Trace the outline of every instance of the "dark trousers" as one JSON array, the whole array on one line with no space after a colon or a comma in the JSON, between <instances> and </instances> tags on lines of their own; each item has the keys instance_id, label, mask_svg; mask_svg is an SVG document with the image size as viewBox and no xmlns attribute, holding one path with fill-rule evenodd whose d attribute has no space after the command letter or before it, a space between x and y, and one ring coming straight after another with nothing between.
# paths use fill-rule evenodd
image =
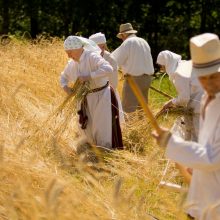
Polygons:
<instances>
[{"instance_id":1,"label":"dark trousers","mask_svg":"<svg viewBox=\"0 0 220 220\"><path fill-rule=\"evenodd\" d=\"M123 85L122 96L122 105L123 111L125 111L127 113L134 112L140 105L128 82L125 76L125 80ZM152 77L152 76L144 74L145 75L137 76L133 76L130 74L127 75L131 75L134 80L136 84L139 88L143 95L144 95L146 102L148 102L148 91L151 83Z\"/></svg>"}]
</instances>

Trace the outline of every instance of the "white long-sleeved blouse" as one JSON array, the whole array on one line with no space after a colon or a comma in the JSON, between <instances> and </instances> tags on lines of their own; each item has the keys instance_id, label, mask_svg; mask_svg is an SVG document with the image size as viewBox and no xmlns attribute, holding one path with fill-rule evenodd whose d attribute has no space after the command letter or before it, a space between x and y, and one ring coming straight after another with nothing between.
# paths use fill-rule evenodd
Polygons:
<instances>
[{"instance_id":1,"label":"white long-sleeved blouse","mask_svg":"<svg viewBox=\"0 0 220 220\"><path fill-rule=\"evenodd\" d=\"M107 82L109 80L109 76L112 74L113 70L112 66L103 58L99 54L85 50L84 50L80 58L79 62L77 62L73 60L69 60L64 70L61 74L60 81L61 87L63 87L67 85L71 82L75 82L77 80L78 76L86 76L90 75L91 76L90 85L91 89L92 89L104 86Z\"/></svg>"},{"instance_id":2,"label":"white long-sleeved blouse","mask_svg":"<svg viewBox=\"0 0 220 220\"><path fill-rule=\"evenodd\" d=\"M193 168L193 173L188 194L187 204L192 204L192 206L188 208L187 212L197 219L210 220L216 220L220 219L220 93L217 93L215 99L210 102L206 108L205 113L205 117L204 121L201 116L201 127L199 133L199 139L198 143L194 142L186 141L179 137L174 135L172 135L168 143L166 151L166 156L171 159L179 163L189 167ZM203 100L204 100L208 97L204 95Z\"/></svg>"}]
</instances>

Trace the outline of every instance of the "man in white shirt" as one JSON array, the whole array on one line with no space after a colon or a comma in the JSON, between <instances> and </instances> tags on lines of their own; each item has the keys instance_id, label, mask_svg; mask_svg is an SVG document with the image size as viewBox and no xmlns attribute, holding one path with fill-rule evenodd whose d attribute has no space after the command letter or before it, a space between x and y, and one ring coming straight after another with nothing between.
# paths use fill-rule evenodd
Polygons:
<instances>
[{"instance_id":1,"label":"man in white shirt","mask_svg":"<svg viewBox=\"0 0 220 220\"><path fill-rule=\"evenodd\" d=\"M111 65L106 60L101 57L99 47L94 42L82 37L74 36L69 36L64 43L64 48L70 60L61 74L60 82L62 87L67 94L71 94L71 88L67 85L71 82L76 82L77 78L82 82L88 82L90 89L81 101L81 108L79 112L79 121L81 125L81 130L86 136L90 143L108 148L114 148L121 149L123 148L122 137L119 123L116 122L117 115L113 115L112 106L113 106L112 91L110 90L108 78L112 73L113 70Z\"/></svg>"},{"instance_id":2,"label":"man in white shirt","mask_svg":"<svg viewBox=\"0 0 220 220\"><path fill-rule=\"evenodd\" d=\"M160 135L156 133L153 134L160 146L167 146L166 151L166 156L174 161L184 165L193 169L193 172L186 203L186 211L193 219L202 220L220 220L220 137L220 42L217 35L209 33L205 33L194 37L190 39L190 49L192 61L192 75L196 75L205 91L201 105L201 119L198 142L186 141L179 137L169 133L166 129L163 129Z\"/></svg>"},{"instance_id":3,"label":"man in white shirt","mask_svg":"<svg viewBox=\"0 0 220 220\"><path fill-rule=\"evenodd\" d=\"M121 24L119 32L117 35L118 38L122 39L123 43L115 50L112 53L112 55L118 64L121 68L125 76L125 79L123 87L122 96L122 106L124 111L128 113L133 112L140 106L137 99L128 83L126 79L126 75L131 75L135 81L147 101L148 101L148 90L150 86L153 72L154 74L153 60L151 55L151 51L150 47L147 42L147 41L142 38L136 36L137 31L133 29L132 25L129 23Z\"/></svg>"}]
</instances>

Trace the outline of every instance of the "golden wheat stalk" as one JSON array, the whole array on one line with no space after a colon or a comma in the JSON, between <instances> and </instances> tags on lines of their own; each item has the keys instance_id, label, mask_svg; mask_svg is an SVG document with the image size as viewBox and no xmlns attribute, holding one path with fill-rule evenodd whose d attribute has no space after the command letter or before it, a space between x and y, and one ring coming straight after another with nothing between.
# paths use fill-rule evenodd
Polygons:
<instances>
[{"instance_id":1,"label":"golden wheat stalk","mask_svg":"<svg viewBox=\"0 0 220 220\"><path fill-rule=\"evenodd\" d=\"M67 105L67 104L71 104L73 108L71 108L71 113L76 107L76 103L82 100L82 99L87 93L90 89L89 82L87 82L81 83L78 78L71 89L72 91L72 93L70 95L66 97L66 98L55 110L46 120L44 123L45 124L52 118L55 116L56 117L60 114Z\"/></svg>"}]
</instances>

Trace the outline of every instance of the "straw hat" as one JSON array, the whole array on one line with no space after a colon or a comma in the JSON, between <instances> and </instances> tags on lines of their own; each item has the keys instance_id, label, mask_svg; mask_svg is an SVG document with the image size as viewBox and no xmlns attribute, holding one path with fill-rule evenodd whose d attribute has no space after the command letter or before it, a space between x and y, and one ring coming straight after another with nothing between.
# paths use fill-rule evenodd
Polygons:
<instances>
[{"instance_id":1,"label":"straw hat","mask_svg":"<svg viewBox=\"0 0 220 220\"><path fill-rule=\"evenodd\" d=\"M219 72L220 74L220 43L219 38L216 34L208 33L203 33L205 34L198 35L190 39L190 48L191 60L186 62L181 62L176 71L178 74L182 76L187 78L196 76L197 77L204 76L212 74Z\"/></svg>"},{"instance_id":2,"label":"straw hat","mask_svg":"<svg viewBox=\"0 0 220 220\"><path fill-rule=\"evenodd\" d=\"M121 38L121 34L128 33L133 33L133 34L137 33L137 31L133 29L132 25L129 23L124 23L126 24L121 24L119 29L119 33L117 35L118 38Z\"/></svg>"},{"instance_id":3,"label":"straw hat","mask_svg":"<svg viewBox=\"0 0 220 220\"><path fill-rule=\"evenodd\" d=\"M192 62L192 74L195 75L200 76L204 76L212 74L218 72L220 72L220 44L219 37L215 34L209 33L205 33L191 38L190 41L190 50Z\"/></svg>"}]
</instances>

